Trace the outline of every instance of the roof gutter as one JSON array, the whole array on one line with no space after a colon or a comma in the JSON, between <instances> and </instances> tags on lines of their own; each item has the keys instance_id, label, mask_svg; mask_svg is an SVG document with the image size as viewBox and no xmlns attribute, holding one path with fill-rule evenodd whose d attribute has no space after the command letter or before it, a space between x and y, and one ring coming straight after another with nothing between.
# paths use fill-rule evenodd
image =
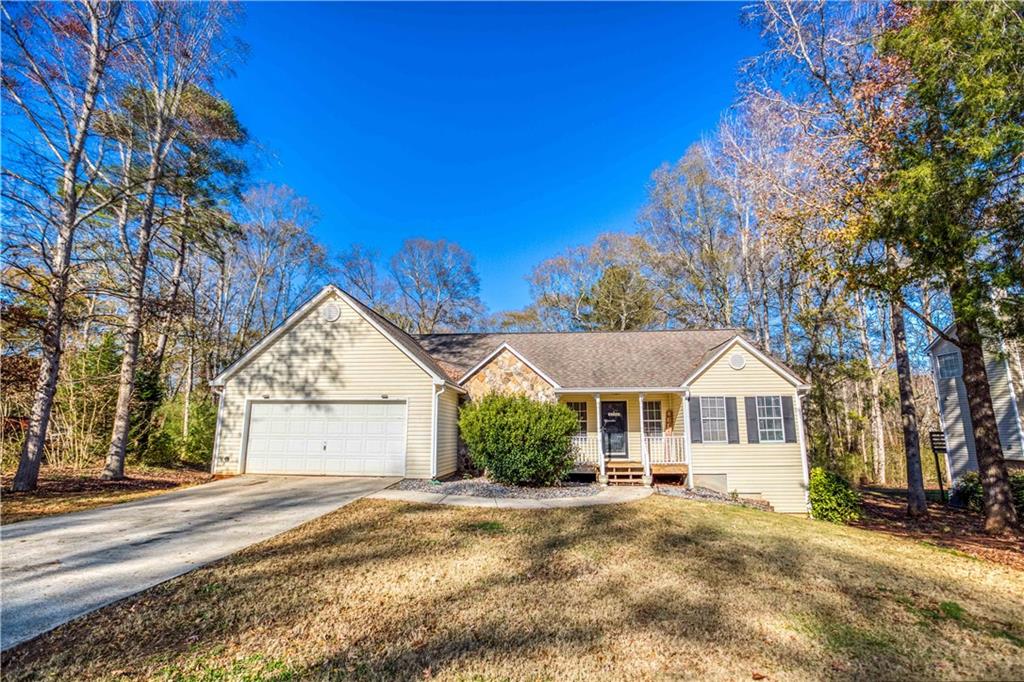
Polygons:
<instances>
[{"instance_id":1,"label":"roof gutter","mask_svg":"<svg viewBox=\"0 0 1024 682\"><path fill-rule=\"evenodd\" d=\"M615 393L667 392L677 393L686 387L676 386L668 386L664 387L562 387L554 389L555 394L576 393L592 393L596 392Z\"/></svg>"}]
</instances>

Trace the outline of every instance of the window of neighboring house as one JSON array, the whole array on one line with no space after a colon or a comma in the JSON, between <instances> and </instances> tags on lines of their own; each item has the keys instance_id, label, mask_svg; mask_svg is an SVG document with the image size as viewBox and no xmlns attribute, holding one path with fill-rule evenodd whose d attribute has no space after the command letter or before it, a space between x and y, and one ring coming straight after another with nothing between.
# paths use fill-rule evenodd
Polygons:
<instances>
[{"instance_id":1,"label":"window of neighboring house","mask_svg":"<svg viewBox=\"0 0 1024 682\"><path fill-rule=\"evenodd\" d=\"M756 400L758 438L761 443L784 442L785 436L783 423L782 400L781 396L758 396Z\"/></svg>"},{"instance_id":2,"label":"window of neighboring house","mask_svg":"<svg viewBox=\"0 0 1024 682\"><path fill-rule=\"evenodd\" d=\"M702 396L700 399L702 438L703 443L724 443L728 442L727 433L726 401L724 397L714 397Z\"/></svg>"},{"instance_id":3,"label":"window of neighboring house","mask_svg":"<svg viewBox=\"0 0 1024 682\"><path fill-rule=\"evenodd\" d=\"M661 436L663 432L661 405L661 401L645 401L643 407L643 431L646 436Z\"/></svg>"},{"instance_id":4,"label":"window of neighboring house","mask_svg":"<svg viewBox=\"0 0 1024 682\"><path fill-rule=\"evenodd\" d=\"M938 369L940 378L952 378L961 376L962 372L960 357L959 353L954 352L937 356Z\"/></svg>"},{"instance_id":5,"label":"window of neighboring house","mask_svg":"<svg viewBox=\"0 0 1024 682\"><path fill-rule=\"evenodd\" d=\"M577 435L582 436L587 435L587 404L584 402L566 402L566 406L576 414L578 423L578 430Z\"/></svg>"}]
</instances>

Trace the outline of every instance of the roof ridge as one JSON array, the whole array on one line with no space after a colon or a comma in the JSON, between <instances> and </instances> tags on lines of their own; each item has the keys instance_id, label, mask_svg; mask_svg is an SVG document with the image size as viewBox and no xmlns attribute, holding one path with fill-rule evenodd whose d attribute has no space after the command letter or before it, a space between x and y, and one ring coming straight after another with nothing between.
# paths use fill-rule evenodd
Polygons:
<instances>
[{"instance_id":1,"label":"roof ridge","mask_svg":"<svg viewBox=\"0 0 1024 682\"><path fill-rule=\"evenodd\" d=\"M692 333L715 332L742 332L747 330L741 327L709 327L705 328L667 329L625 330L574 330L562 331L554 330L532 331L504 331L482 332L437 332L412 334L413 337L449 336L482 336L517 335L553 335L588 334L586 335L637 333L645 334L652 333Z\"/></svg>"}]
</instances>

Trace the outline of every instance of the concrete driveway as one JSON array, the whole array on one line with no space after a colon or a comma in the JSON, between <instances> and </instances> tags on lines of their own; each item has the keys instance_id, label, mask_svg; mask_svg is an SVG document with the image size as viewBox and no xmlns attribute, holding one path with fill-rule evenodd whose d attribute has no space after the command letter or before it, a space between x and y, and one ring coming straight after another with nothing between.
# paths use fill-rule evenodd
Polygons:
<instances>
[{"instance_id":1,"label":"concrete driveway","mask_svg":"<svg viewBox=\"0 0 1024 682\"><path fill-rule=\"evenodd\" d=\"M223 480L135 502L105 508L16 523L0 528L0 600L0 650L28 640L72 619L273 536L393 484L398 478L277 477L252 475Z\"/></svg>"}]
</instances>

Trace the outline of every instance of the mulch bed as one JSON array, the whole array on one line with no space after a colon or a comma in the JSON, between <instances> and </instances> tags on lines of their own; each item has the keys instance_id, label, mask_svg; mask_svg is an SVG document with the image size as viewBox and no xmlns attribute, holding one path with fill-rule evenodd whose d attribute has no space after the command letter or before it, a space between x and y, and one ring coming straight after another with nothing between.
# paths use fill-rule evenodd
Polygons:
<instances>
[{"instance_id":1,"label":"mulch bed","mask_svg":"<svg viewBox=\"0 0 1024 682\"><path fill-rule=\"evenodd\" d=\"M601 486L591 482L566 481L557 486L541 487L509 486L492 482L482 477L478 477L440 482L427 480L406 479L399 482L395 487L397 489L450 495L492 498L547 499L557 498L593 496L600 492Z\"/></svg>"},{"instance_id":2,"label":"mulch bed","mask_svg":"<svg viewBox=\"0 0 1024 682\"><path fill-rule=\"evenodd\" d=\"M14 492L10 490L15 472L4 472L0 479L3 524L56 514L77 511L137 499L161 492L206 482L213 477L207 472L188 469L169 469L128 466L126 479L111 481L100 480L101 469L89 470L43 467L40 472L37 489L29 492Z\"/></svg>"},{"instance_id":3,"label":"mulch bed","mask_svg":"<svg viewBox=\"0 0 1024 682\"><path fill-rule=\"evenodd\" d=\"M922 519L910 519L905 512L905 492L896 490L862 489L864 517L850 525L942 547L1024 571L1024 533L1011 533L995 536L985 533L982 515L967 509L929 502L929 515Z\"/></svg>"},{"instance_id":4,"label":"mulch bed","mask_svg":"<svg viewBox=\"0 0 1024 682\"><path fill-rule=\"evenodd\" d=\"M21 498L32 497L36 498L61 497L74 494L88 494L108 492L138 492L176 488L182 485L196 483L210 479L210 473L187 469L157 469L127 470L128 477L121 480L106 481L99 478L101 470L87 471L72 469L58 469L44 467L40 472L37 490L26 493L16 493L9 490L14 478L13 472L4 473L0 479L4 495L16 496Z\"/></svg>"}]
</instances>

